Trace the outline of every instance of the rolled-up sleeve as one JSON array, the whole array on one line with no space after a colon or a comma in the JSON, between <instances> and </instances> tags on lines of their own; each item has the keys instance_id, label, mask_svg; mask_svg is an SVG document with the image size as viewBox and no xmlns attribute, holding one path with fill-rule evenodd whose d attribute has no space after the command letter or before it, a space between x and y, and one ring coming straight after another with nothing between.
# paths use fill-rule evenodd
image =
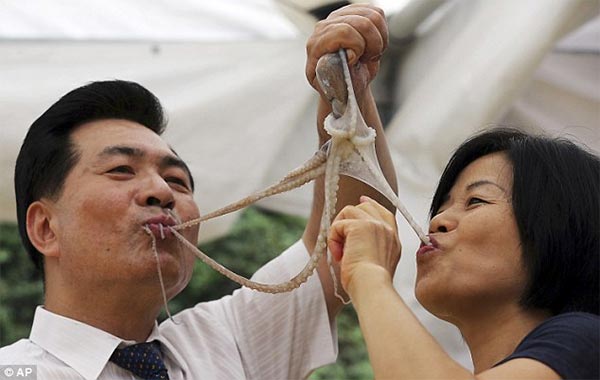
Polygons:
<instances>
[{"instance_id":1,"label":"rolled-up sleeve","mask_svg":"<svg viewBox=\"0 0 600 380\"><path fill-rule=\"evenodd\" d=\"M316 272L306 282L292 292L279 294L266 294L245 288L238 289L233 294L218 301L197 306L210 308L213 315L218 315L223 323L230 328L237 345L246 377L250 379L304 379L316 368L334 362L337 356L337 334L334 322L330 325L325 299L319 278ZM301 271L308 261L309 255L302 241L298 241L279 256L260 269L251 279L265 283L279 283L287 281Z\"/></svg>"}]
</instances>

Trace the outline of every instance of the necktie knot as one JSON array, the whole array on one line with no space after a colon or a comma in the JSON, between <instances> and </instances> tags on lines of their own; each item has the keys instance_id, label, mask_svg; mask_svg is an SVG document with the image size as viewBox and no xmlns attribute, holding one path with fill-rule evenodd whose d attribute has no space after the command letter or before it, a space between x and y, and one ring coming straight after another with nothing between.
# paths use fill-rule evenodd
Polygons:
<instances>
[{"instance_id":1,"label":"necktie knot","mask_svg":"<svg viewBox=\"0 0 600 380\"><path fill-rule=\"evenodd\" d=\"M161 357L160 343L157 341L142 343L125 347L121 349L116 349L110 358L110 361L131 372L135 375L145 380L169 380L167 370Z\"/></svg>"}]
</instances>

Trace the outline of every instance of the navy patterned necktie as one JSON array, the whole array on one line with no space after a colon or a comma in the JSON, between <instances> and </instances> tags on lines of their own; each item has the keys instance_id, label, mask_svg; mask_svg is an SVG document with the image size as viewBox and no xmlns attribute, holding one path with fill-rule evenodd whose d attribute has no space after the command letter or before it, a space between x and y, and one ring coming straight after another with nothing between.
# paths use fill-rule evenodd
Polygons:
<instances>
[{"instance_id":1,"label":"navy patterned necktie","mask_svg":"<svg viewBox=\"0 0 600 380\"><path fill-rule=\"evenodd\" d=\"M131 372L135 375L145 380L169 380L167 370L161 357L160 344L158 341L149 342L132 345L121 349L116 348L110 359L110 361Z\"/></svg>"}]
</instances>

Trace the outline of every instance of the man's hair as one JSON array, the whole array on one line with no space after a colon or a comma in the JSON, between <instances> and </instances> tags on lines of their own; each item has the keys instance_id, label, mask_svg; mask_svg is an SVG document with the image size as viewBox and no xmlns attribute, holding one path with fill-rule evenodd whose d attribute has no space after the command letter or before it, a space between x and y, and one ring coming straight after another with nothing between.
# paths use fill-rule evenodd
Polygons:
<instances>
[{"instance_id":1,"label":"man's hair","mask_svg":"<svg viewBox=\"0 0 600 380\"><path fill-rule=\"evenodd\" d=\"M582 311L599 314L600 282L599 278L600 236L599 216L600 212L600 158L566 139L528 135L515 129L500 128L478 134L465 142L457 149L444 170L430 208L430 215L435 216L462 170L477 158L496 152L504 152L512 163L513 171L512 205L522 245L523 259L528 278L527 287L519 303L525 308L548 310L554 315L570 311Z\"/></svg>"},{"instance_id":2,"label":"man's hair","mask_svg":"<svg viewBox=\"0 0 600 380\"><path fill-rule=\"evenodd\" d=\"M79 160L79 154L70 138L72 131L84 123L105 119L123 119L139 123L160 135L164 131L166 123L162 107L158 99L149 91L137 83L118 80L93 82L69 92L57 101L32 124L23 142L16 162L15 173L15 190L17 209L17 221L22 242L35 265L43 274L43 256L32 244L27 234L26 217L28 207L34 202L43 198L59 199L66 177Z\"/></svg>"}]
</instances>

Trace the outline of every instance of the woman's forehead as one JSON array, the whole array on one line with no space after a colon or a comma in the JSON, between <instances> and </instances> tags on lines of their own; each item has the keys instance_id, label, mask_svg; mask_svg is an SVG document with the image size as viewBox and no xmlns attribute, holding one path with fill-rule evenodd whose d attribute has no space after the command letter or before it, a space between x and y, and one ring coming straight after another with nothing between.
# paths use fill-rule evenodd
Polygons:
<instances>
[{"instance_id":1,"label":"woman's forehead","mask_svg":"<svg viewBox=\"0 0 600 380\"><path fill-rule=\"evenodd\" d=\"M473 161L462 170L454 184L451 190L468 190L475 185L492 183L507 192L512 188L513 178L513 167L507 155L503 152L498 152L480 157Z\"/></svg>"}]
</instances>

